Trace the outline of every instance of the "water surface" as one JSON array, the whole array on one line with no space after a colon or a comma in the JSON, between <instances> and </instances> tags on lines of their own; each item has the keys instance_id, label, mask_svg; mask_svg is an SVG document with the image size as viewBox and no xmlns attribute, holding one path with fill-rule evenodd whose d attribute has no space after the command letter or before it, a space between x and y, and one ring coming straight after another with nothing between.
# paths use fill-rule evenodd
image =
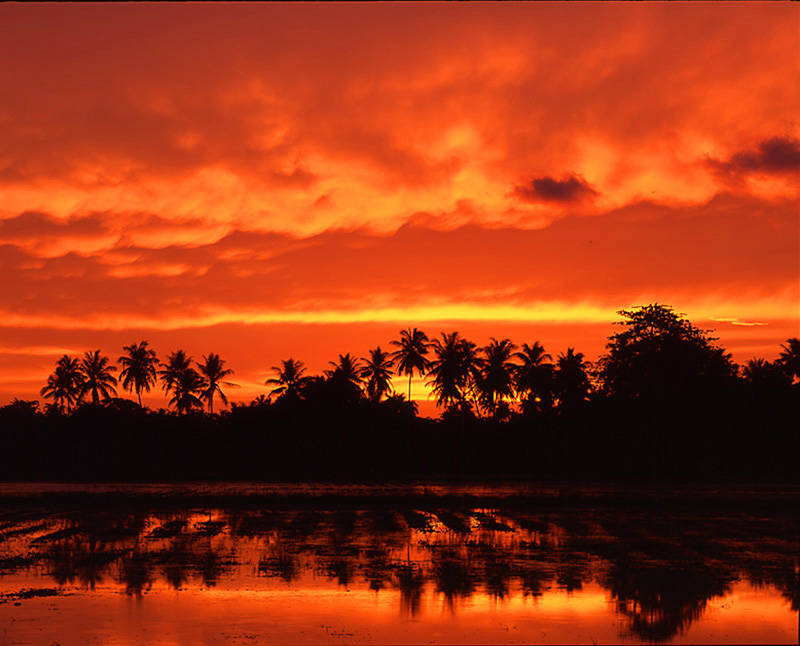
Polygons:
<instances>
[{"instance_id":1,"label":"water surface","mask_svg":"<svg viewBox=\"0 0 800 646\"><path fill-rule=\"evenodd\" d=\"M465 487L333 485L0 485L0 644L129 644L418 643L797 643L800 558L796 491L748 488L643 490L502 486Z\"/></svg>"}]
</instances>

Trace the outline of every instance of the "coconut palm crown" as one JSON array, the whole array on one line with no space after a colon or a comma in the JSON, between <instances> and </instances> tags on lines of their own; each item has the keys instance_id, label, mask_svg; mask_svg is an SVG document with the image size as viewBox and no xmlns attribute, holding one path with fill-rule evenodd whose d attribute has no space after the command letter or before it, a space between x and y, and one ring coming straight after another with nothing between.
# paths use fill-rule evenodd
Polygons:
<instances>
[{"instance_id":1,"label":"coconut palm crown","mask_svg":"<svg viewBox=\"0 0 800 646\"><path fill-rule=\"evenodd\" d=\"M281 397L295 398L299 397L303 386L307 379L304 375L305 369L303 362L291 358L281 361L281 366L273 366L272 369L277 373L277 377L266 379L265 384L269 386L275 386L271 391L270 395Z\"/></svg>"},{"instance_id":2,"label":"coconut palm crown","mask_svg":"<svg viewBox=\"0 0 800 646\"><path fill-rule=\"evenodd\" d=\"M48 378L45 386L41 389L40 394L46 398L52 398L57 407L68 410L77 403L80 395L83 376L78 359L65 354L57 361L55 370Z\"/></svg>"},{"instance_id":3,"label":"coconut palm crown","mask_svg":"<svg viewBox=\"0 0 800 646\"><path fill-rule=\"evenodd\" d=\"M99 349L94 351L87 351L79 364L83 377L79 396L79 400L83 400L87 394L91 394L92 404L98 404L101 398L106 399L116 396L116 389L117 379L111 374L117 370L116 366L110 365L109 357L101 355Z\"/></svg>"},{"instance_id":4,"label":"coconut palm crown","mask_svg":"<svg viewBox=\"0 0 800 646\"><path fill-rule=\"evenodd\" d=\"M124 390L137 393L139 405L142 405L141 392L149 392L157 380L156 367L159 363L155 351L149 347L147 340L132 344L123 348L127 354L118 358L118 362L123 366L120 375L120 381Z\"/></svg>"},{"instance_id":5,"label":"coconut palm crown","mask_svg":"<svg viewBox=\"0 0 800 646\"><path fill-rule=\"evenodd\" d=\"M203 402L200 398L205 385L203 380L199 373L191 367L191 359L184 350L179 349L168 356L166 362L162 364L164 368L158 372L164 390L167 394L172 393L169 404L174 405L178 413L186 413L193 409L203 408Z\"/></svg>"},{"instance_id":6,"label":"coconut palm crown","mask_svg":"<svg viewBox=\"0 0 800 646\"><path fill-rule=\"evenodd\" d=\"M426 334L416 328L409 328L400 332L400 341L394 340L389 343L399 348L391 356L397 368L398 375L408 375L408 401L411 401L411 385L412 377L415 370L421 378L429 367L429 361L426 357L429 351L429 340Z\"/></svg>"},{"instance_id":7,"label":"coconut palm crown","mask_svg":"<svg viewBox=\"0 0 800 646\"><path fill-rule=\"evenodd\" d=\"M370 357L361 359L365 364L361 371L360 375L366 384L366 393L368 398L374 401L380 401L384 395L392 391L391 379L392 373L392 361L389 353L382 351L380 346L370 351Z\"/></svg>"},{"instance_id":8,"label":"coconut palm crown","mask_svg":"<svg viewBox=\"0 0 800 646\"><path fill-rule=\"evenodd\" d=\"M213 414L213 407L214 397L218 394L223 403L227 405L227 398L225 394L222 390L222 386L231 387L238 387L238 384L226 381L224 379L235 372L231 369L224 368L225 361L221 359L219 355L211 352L209 355L203 357L203 363L198 363L198 368L204 383L204 388L200 396L208 403L208 411Z\"/></svg>"}]
</instances>

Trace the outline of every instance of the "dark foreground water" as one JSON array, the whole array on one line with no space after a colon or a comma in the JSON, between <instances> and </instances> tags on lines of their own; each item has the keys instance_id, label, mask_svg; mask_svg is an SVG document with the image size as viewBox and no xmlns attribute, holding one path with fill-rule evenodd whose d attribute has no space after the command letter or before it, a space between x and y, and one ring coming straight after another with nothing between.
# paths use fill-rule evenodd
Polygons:
<instances>
[{"instance_id":1,"label":"dark foreground water","mask_svg":"<svg viewBox=\"0 0 800 646\"><path fill-rule=\"evenodd\" d=\"M797 643L800 600L800 498L797 490L733 488L623 490L614 488L489 486L482 487L294 485L87 485L0 485L0 644L131 645L386 643Z\"/></svg>"}]
</instances>

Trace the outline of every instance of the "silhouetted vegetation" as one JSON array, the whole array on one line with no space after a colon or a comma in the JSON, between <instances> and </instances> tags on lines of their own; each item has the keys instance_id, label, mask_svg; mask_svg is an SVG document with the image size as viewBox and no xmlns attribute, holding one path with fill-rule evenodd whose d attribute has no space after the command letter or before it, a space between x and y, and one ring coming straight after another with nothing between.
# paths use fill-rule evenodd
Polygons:
<instances>
[{"instance_id":1,"label":"silhouetted vegetation","mask_svg":"<svg viewBox=\"0 0 800 646\"><path fill-rule=\"evenodd\" d=\"M15 401L0 410L0 478L29 480L332 479L397 479L420 478L477 479L715 481L796 481L796 455L800 453L800 341L788 339L775 362L755 358L739 369L716 340L665 305L655 304L621 311L621 330L609 339L606 352L593 366L572 347L553 360L539 342L517 346L509 339L494 339L483 349L454 331L432 339L415 328L402 331L392 354L375 347L363 360L344 353L321 375L307 375L302 361L284 359L266 383L271 392L214 413L215 396L226 406L229 370L219 355L211 353L195 364L183 349L171 353L161 363L145 341L125 347L119 383L138 399L160 381L172 410L152 410L116 396L114 368L98 349L79 359L61 356L41 393L53 402L42 408L37 401ZM443 413L440 419L419 418L415 401L393 392L391 379L395 371L402 377L416 374L424 377Z\"/></svg>"}]
</instances>

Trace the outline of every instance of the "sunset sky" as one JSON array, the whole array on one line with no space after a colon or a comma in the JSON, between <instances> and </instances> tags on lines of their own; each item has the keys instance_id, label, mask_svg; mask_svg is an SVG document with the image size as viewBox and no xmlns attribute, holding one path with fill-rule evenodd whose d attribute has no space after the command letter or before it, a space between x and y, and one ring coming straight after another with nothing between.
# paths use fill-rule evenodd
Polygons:
<instances>
[{"instance_id":1,"label":"sunset sky","mask_svg":"<svg viewBox=\"0 0 800 646\"><path fill-rule=\"evenodd\" d=\"M432 336L455 329L481 346L493 336L531 344L538 339L554 357L571 345L593 361L602 351L618 309L654 302L667 303L716 335L739 363L756 356L774 359L787 338L800 335L800 5L791 3L397 3L153 4L0 4L0 267L0 403L36 397L59 356L97 348L116 359L129 344L147 338L161 357L182 347L197 359L217 351L235 371L232 400L251 400L279 360L293 356L316 374L341 352L362 356L379 343L384 350L402 327L418 326ZM166 405L160 391L146 403Z\"/></svg>"}]
</instances>

